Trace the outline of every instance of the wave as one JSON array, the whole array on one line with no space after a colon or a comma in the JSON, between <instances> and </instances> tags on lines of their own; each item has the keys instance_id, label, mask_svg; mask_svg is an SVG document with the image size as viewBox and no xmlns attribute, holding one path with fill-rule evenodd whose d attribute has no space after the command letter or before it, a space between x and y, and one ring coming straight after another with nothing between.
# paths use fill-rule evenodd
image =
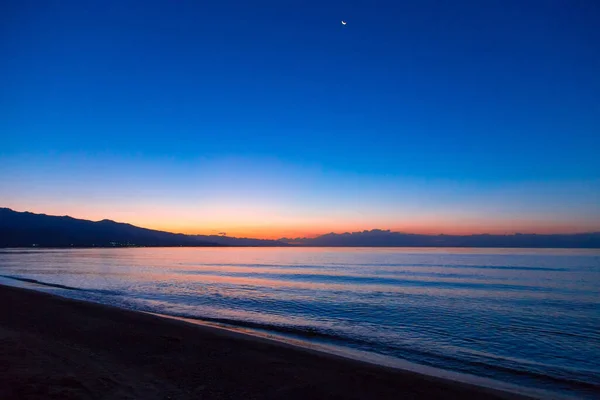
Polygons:
<instances>
[{"instance_id":1,"label":"wave","mask_svg":"<svg viewBox=\"0 0 600 400\"><path fill-rule=\"evenodd\" d=\"M230 266L254 268L256 267L260 268L264 267L277 268L320 268L353 266L358 267L362 266L367 267L433 267L454 268L504 270L531 271L545 271L550 272L555 271L560 272L569 271L569 268L552 267L516 266L484 265L452 264L409 263L354 263L315 265L317 264L275 264L253 263L200 263L193 262L189 263L178 263L178 265L199 266L206 266L225 267Z\"/></svg>"},{"instance_id":2,"label":"wave","mask_svg":"<svg viewBox=\"0 0 600 400\"><path fill-rule=\"evenodd\" d=\"M461 281L439 281L383 277L322 274L287 274L240 272L232 272L217 274L213 271L196 271L183 270L175 272L184 275L201 275L207 277L213 276L217 277L248 278L270 280L274 279L281 282L290 281L296 281L310 283L321 283L328 284L343 283L369 285L420 286L443 288L456 288L460 289L464 288L482 290L538 291L536 292L549 291L557 292L557 289L549 287L485 282L485 283ZM568 293L576 291L567 289L561 289L561 292Z\"/></svg>"},{"instance_id":3,"label":"wave","mask_svg":"<svg viewBox=\"0 0 600 400\"><path fill-rule=\"evenodd\" d=\"M84 289L73 287L72 287L60 284L56 284L44 282L39 281L35 279L18 277L6 275L0 275L0 277L4 277L5 278L23 282L31 283L39 285L57 288L76 291L81 291Z\"/></svg>"},{"instance_id":4,"label":"wave","mask_svg":"<svg viewBox=\"0 0 600 400\"><path fill-rule=\"evenodd\" d=\"M40 281L35 279L6 275L0 275L0 277L4 278L33 284L43 286L79 292L88 292L109 295L120 295L123 293L116 291L107 290L99 289L87 289L74 287L65 285L46 282Z\"/></svg>"}]
</instances>

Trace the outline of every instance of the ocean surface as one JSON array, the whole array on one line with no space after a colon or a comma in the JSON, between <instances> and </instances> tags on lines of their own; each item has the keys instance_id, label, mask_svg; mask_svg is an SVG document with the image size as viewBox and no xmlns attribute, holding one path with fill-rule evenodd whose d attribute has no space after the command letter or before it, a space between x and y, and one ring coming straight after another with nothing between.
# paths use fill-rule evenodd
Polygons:
<instances>
[{"instance_id":1,"label":"ocean surface","mask_svg":"<svg viewBox=\"0 0 600 400\"><path fill-rule=\"evenodd\" d=\"M542 397L600 398L600 250L351 248L119 248L114 249L22 250L0 250L0 274L2 283L35 288L69 297L114 305L125 308L213 322L306 344L348 352L352 356L393 365L413 365L436 371L448 371L517 385L525 391L544 390Z\"/></svg>"}]
</instances>

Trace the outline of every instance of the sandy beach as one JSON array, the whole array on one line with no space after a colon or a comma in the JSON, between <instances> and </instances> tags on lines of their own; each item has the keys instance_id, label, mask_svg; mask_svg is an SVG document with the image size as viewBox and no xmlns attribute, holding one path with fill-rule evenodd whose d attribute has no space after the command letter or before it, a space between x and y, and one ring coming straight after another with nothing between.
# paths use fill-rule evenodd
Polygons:
<instances>
[{"instance_id":1,"label":"sandy beach","mask_svg":"<svg viewBox=\"0 0 600 400\"><path fill-rule=\"evenodd\" d=\"M489 399L518 397L490 389L360 362L223 330L111 307L68 299L26 289L0 286L0 399L164 399L233 398L331 399L434 398L447 399L484 398Z\"/></svg>"}]
</instances>

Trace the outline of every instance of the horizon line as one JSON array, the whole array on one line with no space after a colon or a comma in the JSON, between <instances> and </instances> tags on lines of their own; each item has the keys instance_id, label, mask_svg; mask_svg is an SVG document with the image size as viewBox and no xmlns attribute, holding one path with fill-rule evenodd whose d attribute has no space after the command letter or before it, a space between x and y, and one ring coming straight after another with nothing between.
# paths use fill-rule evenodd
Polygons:
<instances>
[{"instance_id":1,"label":"horizon line","mask_svg":"<svg viewBox=\"0 0 600 400\"><path fill-rule=\"evenodd\" d=\"M18 213L26 213L36 215L41 215L51 217L68 218L96 223L105 221L132 226L143 229L180 235L189 236L222 237L237 239L246 239L270 241L295 240L313 239L328 235L347 235L372 232L384 232L398 234L420 236L453 236L457 237L480 236L511 236L524 235L547 236L581 235L592 234L600 234L600 231L583 231L567 233L566 232L548 233L525 233L516 231L509 233L475 233L459 234L437 233L414 233L389 229L375 228L352 231L337 232L332 231L311 236L295 237L262 238L245 236L233 236L217 234L189 233L153 228L137 225L127 222L117 221L107 218L97 220L80 218L69 215L57 215L28 211L18 211L8 207L0 207L0 209L3 209Z\"/></svg>"}]
</instances>

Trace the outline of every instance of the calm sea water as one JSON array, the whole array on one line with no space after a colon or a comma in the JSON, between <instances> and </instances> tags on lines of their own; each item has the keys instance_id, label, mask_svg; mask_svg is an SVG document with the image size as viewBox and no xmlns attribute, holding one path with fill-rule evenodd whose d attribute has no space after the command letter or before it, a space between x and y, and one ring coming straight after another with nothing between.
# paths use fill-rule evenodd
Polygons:
<instances>
[{"instance_id":1,"label":"calm sea water","mask_svg":"<svg viewBox=\"0 0 600 400\"><path fill-rule=\"evenodd\" d=\"M600 251L588 250L420 249L357 249L201 248L137 248L131 249L33 250L0 250L0 272L4 283L23 284L70 297L105 303L127 308L189 318L216 321L366 354L385 356L385 360L403 360L426 366L464 373L579 398L600 397ZM42 284L27 284L13 278L36 280Z\"/></svg>"}]
</instances>

